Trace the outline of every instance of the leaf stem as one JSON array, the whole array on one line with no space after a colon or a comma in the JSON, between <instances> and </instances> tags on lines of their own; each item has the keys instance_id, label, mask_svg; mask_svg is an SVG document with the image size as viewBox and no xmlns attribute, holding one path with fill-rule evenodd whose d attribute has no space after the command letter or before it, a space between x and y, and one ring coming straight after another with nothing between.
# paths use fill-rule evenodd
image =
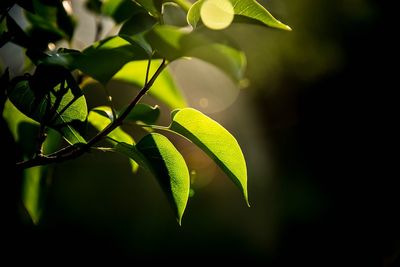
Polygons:
<instances>
[{"instance_id":1,"label":"leaf stem","mask_svg":"<svg viewBox=\"0 0 400 267\"><path fill-rule=\"evenodd\" d=\"M132 101L129 105L119 117L112 122L105 128L85 144L78 144L67 147L60 150L49 155L37 155L32 159L20 162L17 163L17 167L23 169L35 166L45 165L53 163L59 163L68 160L76 158L88 151L97 143L105 137L115 129L123 123L124 119L128 116L131 111L142 98L148 91L152 86L157 78L161 73L167 65L164 58L162 62L154 74L149 81L145 84Z\"/></svg>"}]
</instances>

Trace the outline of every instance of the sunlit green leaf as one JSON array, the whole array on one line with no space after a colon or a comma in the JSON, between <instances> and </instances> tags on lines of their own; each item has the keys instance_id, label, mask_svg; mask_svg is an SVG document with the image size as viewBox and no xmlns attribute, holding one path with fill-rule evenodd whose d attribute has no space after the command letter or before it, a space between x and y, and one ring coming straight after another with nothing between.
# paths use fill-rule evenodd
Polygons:
<instances>
[{"instance_id":1,"label":"sunlit green leaf","mask_svg":"<svg viewBox=\"0 0 400 267\"><path fill-rule=\"evenodd\" d=\"M178 28L169 26L156 26L146 36L150 44L163 56L172 61L178 58L185 57L195 57L214 65L223 71L235 81L239 81L243 78L246 61L244 53L230 45L226 44L228 40L224 40L225 43L220 42L210 35L207 35L207 32L197 32L187 33Z\"/></svg>"},{"instance_id":2,"label":"sunlit green leaf","mask_svg":"<svg viewBox=\"0 0 400 267\"><path fill-rule=\"evenodd\" d=\"M55 118L49 122L49 126L59 131L68 142L72 144L79 143L86 143L85 139L80 134L75 128L75 125L79 125L86 120L87 112L87 107L85 98L82 94L78 99L72 93L70 89L63 96L56 110ZM24 80L17 83L15 87L10 90L9 94L9 98L14 105L23 113L27 116L38 122L42 121L46 113L47 105L47 100L45 99L36 102L34 92L30 89L28 80ZM56 98L52 92L51 95L51 105L56 104Z\"/></svg>"},{"instance_id":3,"label":"sunlit green leaf","mask_svg":"<svg viewBox=\"0 0 400 267\"><path fill-rule=\"evenodd\" d=\"M223 127L220 124L196 110L191 108L187 108L176 111L173 115L172 122L169 128L173 131L185 137L194 143L216 162L216 163L239 188L248 204L247 183L247 171L245 159L238 143L234 137Z\"/></svg>"},{"instance_id":4,"label":"sunlit green leaf","mask_svg":"<svg viewBox=\"0 0 400 267\"><path fill-rule=\"evenodd\" d=\"M154 107L151 106L146 104L138 103L128 115L125 119L125 121L131 121L135 122L139 121L149 125L155 123L159 117L160 115L160 110L158 106L154 106Z\"/></svg>"},{"instance_id":5,"label":"sunlit green leaf","mask_svg":"<svg viewBox=\"0 0 400 267\"><path fill-rule=\"evenodd\" d=\"M160 74L151 88L149 94L166 104L172 109L186 107L186 102L184 97L174 81L174 80L168 69L164 69L164 71ZM148 61L147 60L143 61L134 61L127 64L112 78L114 79L119 80L138 87L143 87L144 85ZM152 60L149 76L150 77L154 74L159 65L161 64L161 60Z\"/></svg>"},{"instance_id":6,"label":"sunlit green leaf","mask_svg":"<svg viewBox=\"0 0 400 267\"><path fill-rule=\"evenodd\" d=\"M190 187L190 178L188 169L185 161L182 156L168 139L164 136L159 134L154 133L144 136L136 146L137 150L140 151L145 158L147 165L157 179L165 193L175 212L179 223L180 224L188 200Z\"/></svg>"},{"instance_id":7,"label":"sunlit green leaf","mask_svg":"<svg viewBox=\"0 0 400 267\"><path fill-rule=\"evenodd\" d=\"M115 36L96 43L84 50L82 54L75 59L74 66L90 76L104 84L105 84L127 63L133 60L147 59L148 55L142 47L131 43L118 36Z\"/></svg>"},{"instance_id":8,"label":"sunlit green leaf","mask_svg":"<svg viewBox=\"0 0 400 267\"><path fill-rule=\"evenodd\" d=\"M105 128L112 122L110 118L114 117L113 116L111 108L107 106L102 106L92 109L89 113L88 118L88 122L95 127L98 131L102 131ZM108 134L109 137L118 142L123 142L132 145L136 144L135 143L132 137L124 131L119 127L118 127ZM138 166L136 162L130 159L130 163L132 167L132 171L136 173ZM108 140L114 144L116 143L109 139Z\"/></svg>"},{"instance_id":9,"label":"sunlit green leaf","mask_svg":"<svg viewBox=\"0 0 400 267\"><path fill-rule=\"evenodd\" d=\"M201 18L200 13L201 7L204 1L205 0L201 0L197 1L192 5L187 14L187 20L188 24L192 26L194 28L196 27Z\"/></svg>"},{"instance_id":10,"label":"sunlit green leaf","mask_svg":"<svg viewBox=\"0 0 400 267\"><path fill-rule=\"evenodd\" d=\"M254 23L274 28L285 30L291 30L291 28L273 17L267 9L266 9L255 0L229 0L234 8L235 21L240 22L250 23ZM194 3L188 13L187 18L188 22L192 27L196 27L201 18L204 19L201 15L202 6L206 1L210 2L214 0L200 0Z\"/></svg>"}]
</instances>

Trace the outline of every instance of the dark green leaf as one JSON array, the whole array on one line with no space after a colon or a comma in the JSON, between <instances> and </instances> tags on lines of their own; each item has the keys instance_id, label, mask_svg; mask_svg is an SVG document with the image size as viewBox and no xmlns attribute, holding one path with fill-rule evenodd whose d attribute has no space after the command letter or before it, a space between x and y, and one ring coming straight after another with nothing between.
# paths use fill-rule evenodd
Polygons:
<instances>
[{"instance_id":1,"label":"dark green leaf","mask_svg":"<svg viewBox=\"0 0 400 267\"><path fill-rule=\"evenodd\" d=\"M180 224L188 200L190 187L190 178L188 169L185 161L182 156L168 139L164 136L159 134L154 133L144 136L136 146L137 150L143 155L146 160L146 164L157 179L165 193L175 212L179 223Z\"/></svg>"},{"instance_id":2,"label":"dark green leaf","mask_svg":"<svg viewBox=\"0 0 400 267\"><path fill-rule=\"evenodd\" d=\"M247 171L245 159L238 143L234 137L224 128L220 124L196 110L191 108L185 108L175 112L171 124L169 128L173 131L185 137L194 143L216 162L216 163L239 188L243 195L247 204L249 205L247 190Z\"/></svg>"},{"instance_id":3,"label":"dark green leaf","mask_svg":"<svg viewBox=\"0 0 400 267\"><path fill-rule=\"evenodd\" d=\"M31 25L28 31L34 42L43 45L47 45L47 42L56 41L62 38L66 38L67 40L71 40L74 30L75 23L72 17L67 14L61 1L53 2L52 5L47 5L38 0L33 0L34 8L34 12L27 12L26 16Z\"/></svg>"},{"instance_id":4,"label":"dark green leaf","mask_svg":"<svg viewBox=\"0 0 400 267\"><path fill-rule=\"evenodd\" d=\"M78 132L75 127L82 123L86 120L87 112L87 108L86 101L84 96L75 97L71 90L68 90L63 96L56 110L55 118L48 123L48 126L58 130L68 142L72 144L79 143L86 143L85 139ZM19 82L9 91L9 98L14 105L23 113L27 116L39 122L43 121L47 113L47 104L48 100L45 98L39 101L36 100L34 93L30 88L27 79ZM56 102L56 96L51 92L51 103L52 107Z\"/></svg>"},{"instance_id":5,"label":"dark green leaf","mask_svg":"<svg viewBox=\"0 0 400 267\"><path fill-rule=\"evenodd\" d=\"M30 158L36 150L36 142L38 134L39 124L26 116L22 113L8 100L5 105L3 116L17 144L22 151L25 158ZM44 179L46 178L47 166L41 166L39 167L35 167L24 170L22 190L22 200L34 223L39 221L43 209L44 199L46 191ZM43 148L45 154L53 152L60 141L60 136L53 130L49 129Z\"/></svg>"},{"instance_id":6,"label":"dark green leaf","mask_svg":"<svg viewBox=\"0 0 400 267\"><path fill-rule=\"evenodd\" d=\"M143 32L147 31L153 27L157 22L157 20L156 19L145 12L139 12L135 14L133 14L133 16L124 23L118 35L122 35L133 36Z\"/></svg>"},{"instance_id":7,"label":"dark green leaf","mask_svg":"<svg viewBox=\"0 0 400 267\"><path fill-rule=\"evenodd\" d=\"M229 0L234 8L234 12L236 16L234 21L259 24L270 27L285 30L291 30L291 28L273 17L267 9L266 9L255 0ZM191 26L195 28L200 20L201 14L200 16L202 4L207 0L200 0L193 4L191 8L188 13L187 18L188 22Z\"/></svg>"},{"instance_id":8,"label":"dark green leaf","mask_svg":"<svg viewBox=\"0 0 400 267\"><path fill-rule=\"evenodd\" d=\"M145 36L152 46L159 53L171 61L183 57L195 57L203 60L218 67L233 79L233 80L238 81L243 78L246 61L244 53L230 45L225 44L229 40L224 40L225 43L220 42L206 32L197 32L187 33L178 28L169 26L157 26ZM219 37L223 36L222 32Z\"/></svg>"},{"instance_id":9,"label":"dark green leaf","mask_svg":"<svg viewBox=\"0 0 400 267\"><path fill-rule=\"evenodd\" d=\"M47 166L34 166L36 167L29 168L23 171L22 196L22 200L26 209L31 217L34 224L36 224L39 222L43 209L43 187L42 189L44 174L47 170Z\"/></svg>"},{"instance_id":10,"label":"dark green leaf","mask_svg":"<svg viewBox=\"0 0 400 267\"><path fill-rule=\"evenodd\" d=\"M160 115L160 110L158 106L153 107L146 104L138 103L134 108L128 115L125 120L127 121L131 121L135 122L139 121L144 123L148 125L154 124L156 122Z\"/></svg>"},{"instance_id":11,"label":"dark green leaf","mask_svg":"<svg viewBox=\"0 0 400 267\"><path fill-rule=\"evenodd\" d=\"M146 10L153 16L157 18L158 17L161 15L161 11L162 5L163 0L136 0L136 2L140 5Z\"/></svg>"},{"instance_id":12,"label":"dark green leaf","mask_svg":"<svg viewBox=\"0 0 400 267\"><path fill-rule=\"evenodd\" d=\"M48 174L48 169L52 167L49 166L36 166L36 167L25 169L23 173L22 196L22 200L24 204L34 223L37 224L41 217L44 207L46 198L47 190L47 185L46 181ZM54 152L54 149L58 144L60 140L58 133L50 129L47 134L47 137L43 145L43 149L45 154L52 152ZM25 132L23 137L26 137Z\"/></svg>"},{"instance_id":13,"label":"dark green leaf","mask_svg":"<svg viewBox=\"0 0 400 267\"><path fill-rule=\"evenodd\" d=\"M85 49L81 55L75 58L74 62L74 66L83 72L104 84L105 84L127 63L133 60L147 59L148 55L142 47L136 44L133 44L117 36L115 36L96 43Z\"/></svg>"},{"instance_id":14,"label":"dark green leaf","mask_svg":"<svg viewBox=\"0 0 400 267\"><path fill-rule=\"evenodd\" d=\"M102 4L101 9L103 14L112 17L115 21L116 23L120 23L128 19L134 15L140 12L142 12L143 8L138 5L133 1L129 0L105 0Z\"/></svg>"},{"instance_id":15,"label":"dark green leaf","mask_svg":"<svg viewBox=\"0 0 400 267\"><path fill-rule=\"evenodd\" d=\"M88 122L95 127L98 131L102 131L105 128L112 122L110 118L114 117L113 116L111 108L106 106L100 106L102 107L97 107L93 109L89 112L88 118ZM118 142L123 142L132 145L136 144L135 143L132 137L124 131L119 127L118 127L108 134L109 137ZM132 167L132 171L135 173L138 168L138 164L134 161L130 159L130 163ZM115 142L109 139L109 141L115 144Z\"/></svg>"},{"instance_id":16,"label":"dark green leaf","mask_svg":"<svg viewBox=\"0 0 400 267\"><path fill-rule=\"evenodd\" d=\"M162 73L158 77L149 92L149 94L165 103L172 109L186 107L186 103L185 99L180 91L168 69L164 69ZM141 88L144 86L144 78L145 78L148 61L134 61L127 64L116 74L113 78ZM151 69L150 67L149 78L153 75L160 64L162 60L152 60Z\"/></svg>"}]
</instances>

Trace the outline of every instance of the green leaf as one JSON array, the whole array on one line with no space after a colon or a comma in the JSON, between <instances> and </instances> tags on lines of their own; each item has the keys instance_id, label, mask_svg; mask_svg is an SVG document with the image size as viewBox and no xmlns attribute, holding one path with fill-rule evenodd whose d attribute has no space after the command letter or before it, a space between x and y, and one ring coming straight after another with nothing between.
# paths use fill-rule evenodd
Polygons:
<instances>
[{"instance_id":1,"label":"green leaf","mask_svg":"<svg viewBox=\"0 0 400 267\"><path fill-rule=\"evenodd\" d=\"M95 127L98 131L102 131L105 128L112 122L110 118L113 117L111 108L107 106L101 106L93 109L89 112L88 118L88 122ZM118 127L108 134L109 137L118 142L122 142L133 145L135 144L133 138L119 127ZM134 160L130 160L131 167L134 173L138 170L138 165ZM109 139L108 140L115 145L115 142Z\"/></svg>"},{"instance_id":2,"label":"green leaf","mask_svg":"<svg viewBox=\"0 0 400 267\"><path fill-rule=\"evenodd\" d=\"M79 143L86 143L85 139L80 134L75 128L84 122L85 122L87 114L86 98L82 95L76 98L69 89L63 96L56 110L56 116L54 120L50 121L48 126L53 128L60 132L67 141L72 144ZM9 98L14 105L23 113L27 116L38 122L42 121L46 114L47 101L44 97L40 102L36 100L33 91L30 89L28 80L21 80L9 92ZM55 105L56 98L52 92L51 95L51 105Z\"/></svg>"},{"instance_id":3,"label":"green leaf","mask_svg":"<svg viewBox=\"0 0 400 267\"><path fill-rule=\"evenodd\" d=\"M43 179L43 174L46 172L47 166L37 166L30 168L26 169L23 173L22 196L22 200L28 212L31 217L34 224L36 224L39 222L43 209L43 199L41 199L43 195L42 190L42 186L41 186Z\"/></svg>"},{"instance_id":4,"label":"green leaf","mask_svg":"<svg viewBox=\"0 0 400 267\"><path fill-rule=\"evenodd\" d=\"M187 106L185 99L180 90L175 83L173 78L168 69L164 69L162 73L158 77L151 88L149 92L150 95L158 99L169 106L172 109L178 108L182 108ZM147 60L143 61L134 61L127 64L112 78L118 80L119 80L138 87L142 88L144 85L148 61ZM152 60L149 76L150 77L154 74L156 70L161 63L161 60Z\"/></svg>"},{"instance_id":5,"label":"green leaf","mask_svg":"<svg viewBox=\"0 0 400 267\"><path fill-rule=\"evenodd\" d=\"M218 41L211 33L205 32L194 32L188 33L179 28L168 26L157 26L145 36L152 46L157 52L170 61L183 57L195 57L205 61L219 68L235 81L239 81L243 78L246 61L244 53L230 45L226 44L228 40ZM224 37L222 33L219 33L219 38Z\"/></svg>"},{"instance_id":6,"label":"green leaf","mask_svg":"<svg viewBox=\"0 0 400 267\"><path fill-rule=\"evenodd\" d=\"M50 166L37 166L31 168L25 169L23 173L22 196L23 203L31 217L33 222L36 224L38 223L41 217L45 204L46 197L47 191L47 185L46 180L48 176ZM54 148L58 145L60 140L60 136L54 130L48 130L47 137L43 145L43 149L45 154L49 153L54 152Z\"/></svg>"},{"instance_id":7,"label":"green leaf","mask_svg":"<svg viewBox=\"0 0 400 267\"><path fill-rule=\"evenodd\" d=\"M205 0L199 0L192 5L187 14L187 20L188 24L195 28L197 27L197 25L201 18L200 13L201 7L204 1Z\"/></svg>"},{"instance_id":8,"label":"green leaf","mask_svg":"<svg viewBox=\"0 0 400 267\"><path fill-rule=\"evenodd\" d=\"M129 19L124 23L119 33L119 35L124 35L133 36L146 31L150 29L157 23L157 20L146 12L137 12L139 13L135 14Z\"/></svg>"},{"instance_id":9,"label":"green leaf","mask_svg":"<svg viewBox=\"0 0 400 267\"><path fill-rule=\"evenodd\" d=\"M146 104L138 103L128 115L125 120L126 121L131 121L135 122L140 121L148 125L153 124L156 122L160 115L160 110L158 106L154 106L154 107L151 106Z\"/></svg>"},{"instance_id":10,"label":"green leaf","mask_svg":"<svg viewBox=\"0 0 400 267\"><path fill-rule=\"evenodd\" d=\"M113 148L118 152L127 156L139 163L140 167L152 173L158 181L173 209L176 215L179 224L181 224L182 217L188 200L190 187L190 178L188 169L186 163L181 155L170 141L163 135L152 133L142 138L139 143L135 146L120 142Z\"/></svg>"},{"instance_id":11,"label":"green leaf","mask_svg":"<svg viewBox=\"0 0 400 267\"><path fill-rule=\"evenodd\" d=\"M7 100L4 107L3 116L16 142L22 151L25 158L30 158L36 150L36 142L38 134L39 124L22 113L8 100ZM23 173L22 188L22 199L25 206L32 219L35 224L40 220L43 208L46 185L44 181L46 177L48 166L40 166L36 167L25 169ZM59 143L60 137L54 130L49 129L43 148L45 154L53 152Z\"/></svg>"},{"instance_id":12,"label":"green leaf","mask_svg":"<svg viewBox=\"0 0 400 267\"><path fill-rule=\"evenodd\" d=\"M47 5L38 0L33 1L34 8L34 12L26 12L26 16L28 20L31 24L31 28L27 30L33 38L40 38L33 41L38 42L42 42L47 45L47 41L56 41L61 38L65 38L71 40L74 31L75 23L72 17L68 15L61 1L56 1L51 5Z\"/></svg>"},{"instance_id":13,"label":"green leaf","mask_svg":"<svg viewBox=\"0 0 400 267\"><path fill-rule=\"evenodd\" d=\"M142 154L146 160L147 165L157 179L165 193L176 214L179 224L181 224L182 217L188 200L190 187L190 178L188 169L185 161L182 156L170 141L165 136L155 133L144 136L136 146L137 150L142 153Z\"/></svg>"},{"instance_id":14,"label":"green leaf","mask_svg":"<svg viewBox=\"0 0 400 267\"><path fill-rule=\"evenodd\" d=\"M247 189L247 171L245 159L238 143L234 137L224 128L220 124L196 110L191 108L187 108L176 111L173 115L172 122L169 129L185 137L195 144L216 162L216 163L239 188L243 195L247 204L249 205Z\"/></svg>"},{"instance_id":15,"label":"green leaf","mask_svg":"<svg viewBox=\"0 0 400 267\"><path fill-rule=\"evenodd\" d=\"M104 0L101 6L101 10L103 14L112 17L115 21L116 23L120 23L131 17L142 10L144 9L142 8L133 1L129 0Z\"/></svg>"},{"instance_id":16,"label":"green leaf","mask_svg":"<svg viewBox=\"0 0 400 267\"><path fill-rule=\"evenodd\" d=\"M144 49L139 45L131 43L118 36L114 36L96 43L85 49L81 55L75 58L74 65L78 69L102 83L105 84L127 63L133 60L147 59L148 55Z\"/></svg>"},{"instance_id":17,"label":"green leaf","mask_svg":"<svg viewBox=\"0 0 400 267\"><path fill-rule=\"evenodd\" d=\"M22 135L20 137L19 133L18 128L21 123L25 123L34 125L38 127L39 125L37 122L28 117L18 110L10 100L7 100L5 103L3 113L3 117L6 121L9 129L14 138L14 140L18 143L22 141L24 139Z\"/></svg>"},{"instance_id":18,"label":"green leaf","mask_svg":"<svg viewBox=\"0 0 400 267\"><path fill-rule=\"evenodd\" d=\"M135 2L136 2L149 12L151 15L157 18L161 15L161 11L162 5L163 0L135 0Z\"/></svg>"},{"instance_id":19,"label":"green leaf","mask_svg":"<svg viewBox=\"0 0 400 267\"><path fill-rule=\"evenodd\" d=\"M255 0L229 0L234 8L235 21L240 22L261 24L262 25L274 28L285 30L291 30L291 28L273 17L267 9L266 9ZM203 3L208 0L200 0L193 4L191 8L188 13L187 18L189 24L194 28L195 28L200 20L200 18L204 17L200 15L201 13Z\"/></svg>"}]
</instances>

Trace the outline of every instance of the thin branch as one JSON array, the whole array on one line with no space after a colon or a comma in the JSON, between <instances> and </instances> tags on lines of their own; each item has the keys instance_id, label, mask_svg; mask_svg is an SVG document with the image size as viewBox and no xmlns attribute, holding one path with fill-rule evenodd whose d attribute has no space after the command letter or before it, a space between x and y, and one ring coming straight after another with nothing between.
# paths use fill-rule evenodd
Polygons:
<instances>
[{"instance_id":1,"label":"thin branch","mask_svg":"<svg viewBox=\"0 0 400 267\"><path fill-rule=\"evenodd\" d=\"M97 143L105 137L110 133L116 128L122 124L124 120L129 114L136 105L142 98L152 86L157 78L159 76L166 66L166 61L164 58L163 61L149 81L143 87L122 114L105 128L85 144L79 144L70 146L62 149L52 154L48 155L38 155L32 159L25 161L17 163L17 167L24 169L35 166L51 164L52 163L59 163L68 160L76 158L88 151Z\"/></svg>"},{"instance_id":2,"label":"thin branch","mask_svg":"<svg viewBox=\"0 0 400 267\"><path fill-rule=\"evenodd\" d=\"M152 57L153 56L151 56L148 61L146 72L145 79L145 83L143 84L147 84L148 83L148 79L151 65Z\"/></svg>"}]
</instances>

